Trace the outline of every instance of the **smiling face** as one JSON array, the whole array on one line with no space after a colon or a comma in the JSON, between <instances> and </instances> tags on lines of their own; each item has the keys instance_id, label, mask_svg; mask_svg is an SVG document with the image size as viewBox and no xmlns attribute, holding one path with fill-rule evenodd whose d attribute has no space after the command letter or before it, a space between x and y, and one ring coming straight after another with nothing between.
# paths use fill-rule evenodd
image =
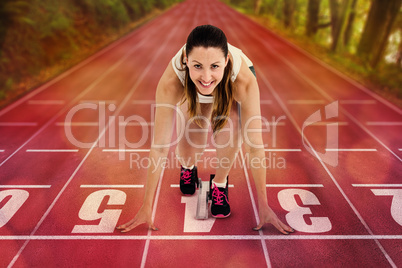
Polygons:
<instances>
[{"instance_id":1,"label":"smiling face","mask_svg":"<svg viewBox=\"0 0 402 268\"><path fill-rule=\"evenodd\" d=\"M189 69L189 74L191 79L196 86L198 92L203 95L211 95L216 87L221 81L223 77L225 68L228 62L229 57L225 58L225 56L221 49L213 47L194 47L186 58L186 63Z\"/></svg>"}]
</instances>

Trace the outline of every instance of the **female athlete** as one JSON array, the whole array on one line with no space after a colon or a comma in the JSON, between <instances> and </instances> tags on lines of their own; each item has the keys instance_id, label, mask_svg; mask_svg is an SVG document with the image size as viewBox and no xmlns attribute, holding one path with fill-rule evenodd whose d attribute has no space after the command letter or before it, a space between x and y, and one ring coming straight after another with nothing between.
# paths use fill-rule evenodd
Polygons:
<instances>
[{"instance_id":1,"label":"female athlete","mask_svg":"<svg viewBox=\"0 0 402 268\"><path fill-rule=\"evenodd\" d=\"M154 125L154 136L150 153L151 165L148 169L145 194L142 206L133 219L116 228L126 233L141 224L147 223L152 230L157 230L152 220L152 204L163 165L154 165L160 163L160 159L166 159L172 138L174 117L176 116L177 135L181 137L176 147L176 154L182 166L180 176L180 189L184 195L191 195L195 193L198 183L197 164L207 144L209 125L213 129L212 141L215 146L219 162L214 176L211 176L210 190L212 194L211 215L216 218L224 218L230 216L231 212L228 194L228 174L243 142L249 161L252 161L251 169L257 191L260 223L253 230L260 230L265 223L271 223L282 233L287 234L294 230L281 222L268 204L266 190L266 180L265 155L261 131L260 103L259 90L252 63L242 51L228 44L225 34L219 28L209 25L203 25L195 28L189 35L186 43L172 59L158 83L156 94L156 113Z\"/></svg>"}]
</instances>

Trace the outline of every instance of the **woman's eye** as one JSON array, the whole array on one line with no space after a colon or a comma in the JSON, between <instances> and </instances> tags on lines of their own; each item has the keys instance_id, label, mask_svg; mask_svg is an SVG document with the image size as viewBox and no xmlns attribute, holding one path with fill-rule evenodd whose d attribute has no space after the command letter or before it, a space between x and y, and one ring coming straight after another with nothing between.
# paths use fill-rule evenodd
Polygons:
<instances>
[{"instance_id":1,"label":"woman's eye","mask_svg":"<svg viewBox=\"0 0 402 268\"><path fill-rule=\"evenodd\" d=\"M195 65L194 66L196 69L200 69L201 67L201 65Z\"/></svg>"},{"instance_id":2,"label":"woman's eye","mask_svg":"<svg viewBox=\"0 0 402 268\"><path fill-rule=\"evenodd\" d=\"M212 65L212 68L215 69L219 67L218 65Z\"/></svg>"}]
</instances>

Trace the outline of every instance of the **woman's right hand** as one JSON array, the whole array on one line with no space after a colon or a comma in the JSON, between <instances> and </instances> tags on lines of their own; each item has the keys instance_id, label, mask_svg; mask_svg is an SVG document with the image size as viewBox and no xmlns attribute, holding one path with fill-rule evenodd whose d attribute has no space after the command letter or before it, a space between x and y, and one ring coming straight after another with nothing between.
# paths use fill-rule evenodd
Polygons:
<instances>
[{"instance_id":1,"label":"woman's right hand","mask_svg":"<svg viewBox=\"0 0 402 268\"><path fill-rule=\"evenodd\" d=\"M153 210L142 207L141 208L133 219L128 222L117 227L116 228L116 229L121 230L122 233L128 232L142 224L147 223L150 229L154 230L152 231L156 231L159 229L155 227L155 226L152 221L152 211Z\"/></svg>"}]
</instances>

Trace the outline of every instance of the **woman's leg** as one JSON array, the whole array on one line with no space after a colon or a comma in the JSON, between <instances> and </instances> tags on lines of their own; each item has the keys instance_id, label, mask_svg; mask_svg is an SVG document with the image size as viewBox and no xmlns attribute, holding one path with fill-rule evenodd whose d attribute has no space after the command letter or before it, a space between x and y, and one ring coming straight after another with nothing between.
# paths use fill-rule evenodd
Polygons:
<instances>
[{"instance_id":1,"label":"woman's leg","mask_svg":"<svg viewBox=\"0 0 402 268\"><path fill-rule=\"evenodd\" d=\"M215 135L214 139L217 153L217 157L219 160L219 164L215 175L214 182L219 183L224 183L235 160L241 146L241 130L239 110L240 108L239 104L235 102L232 106L232 110L229 117L228 121L224 127L219 133Z\"/></svg>"},{"instance_id":2,"label":"woman's leg","mask_svg":"<svg viewBox=\"0 0 402 268\"><path fill-rule=\"evenodd\" d=\"M188 113L187 106L187 101L178 107L181 114L176 117L177 132L179 136L182 132L182 136L177 145L176 150L176 154L182 166L189 167L193 165L197 165L197 162L200 158L206 146L208 135L209 120L212 110L212 104L200 104L199 118L200 126L195 122L191 122Z\"/></svg>"}]
</instances>

